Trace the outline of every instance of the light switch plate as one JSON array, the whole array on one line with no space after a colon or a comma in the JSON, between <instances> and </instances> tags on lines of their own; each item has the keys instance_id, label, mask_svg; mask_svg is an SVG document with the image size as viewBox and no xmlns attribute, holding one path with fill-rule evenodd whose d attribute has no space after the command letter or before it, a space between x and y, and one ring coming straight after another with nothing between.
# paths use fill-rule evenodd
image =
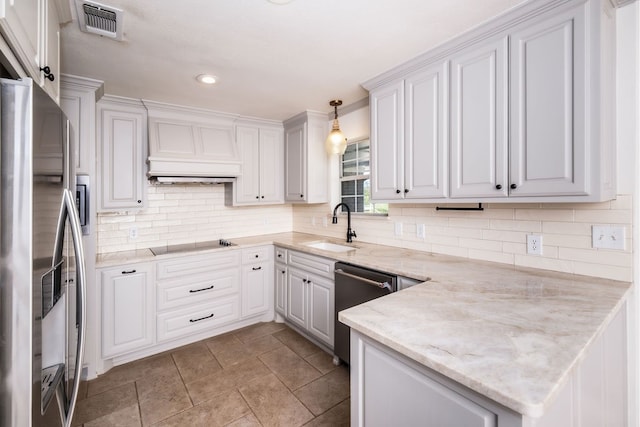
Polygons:
<instances>
[{"instance_id":1,"label":"light switch plate","mask_svg":"<svg viewBox=\"0 0 640 427\"><path fill-rule=\"evenodd\" d=\"M625 248L625 226L596 225L592 225L592 247L605 249L624 250Z\"/></svg>"},{"instance_id":2,"label":"light switch plate","mask_svg":"<svg viewBox=\"0 0 640 427\"><path fill-rule=\"evenodd\" d=\"M425 224L417 224L416 231L417 237L421 239L424 239L425 237Z\"/></svg>"}]
</instances>

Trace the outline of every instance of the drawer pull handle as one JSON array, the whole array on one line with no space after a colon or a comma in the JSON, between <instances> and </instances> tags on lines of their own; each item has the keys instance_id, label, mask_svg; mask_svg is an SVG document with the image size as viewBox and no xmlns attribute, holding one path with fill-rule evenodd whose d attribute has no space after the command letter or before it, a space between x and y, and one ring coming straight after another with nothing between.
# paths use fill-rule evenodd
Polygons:
<instances>
[{"instance_id":1,"label":"drawer pull handle","mask_svg":"<svg viewBox=\"0 0 640 427\"><path fill-rule=\"evenodd\" d=\"M195 319L191 319L189 320L192 324L193 323L207 319L212 318L214 315L214 313L213 313L209 315L201 318Z\"/></svg>"},{"instance_id":2,"label":"drawer pull handle","mask_svg":"<svg viewBox=\"0 0 640 427\"><path fill-rule=\"evenodd\" d=\"M122 271L122 274L131 274L136 273L136 269L132 269L134 270L124 271Z\"/></svg>"},{"instance_id":3,"label":"drawer pull handle","mask_svg":"<svg viewBox=\"0 0 640 427\"><path fill-rule=\"evenodd\" d=\"M252 269L253 271L257 271L262 269L262 267L253 267Z\"/></svg>"},{"instance_id":4,"label":"drawer pull handle","mask_svg":"<svg viewBox=\"0 0 640 427\"><path fill-rule=\"evenodd\" d=\"M214 285L211 285L211 286L204 288L193 290L189 290L189 293L195 293L212 289L214 288Z\"/></svg>"}]
</instances>

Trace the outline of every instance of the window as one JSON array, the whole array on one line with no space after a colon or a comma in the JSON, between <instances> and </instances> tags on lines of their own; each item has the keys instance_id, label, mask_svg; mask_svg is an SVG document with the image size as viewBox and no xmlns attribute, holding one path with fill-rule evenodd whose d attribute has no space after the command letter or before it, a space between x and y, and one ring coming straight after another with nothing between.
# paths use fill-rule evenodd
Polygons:
<instances>
[{"instance_id":1,"label":"window","mask_svg":"<svg viewBox=\"0 0 640 427\"><path fill-rule=\"evenodd\" d=\"M350 142L347 146L345 153L341 157L340 171L341 187L341 201L350 207L351 212L377 214L388 214L388 204L374 203L371 200L370 177L370 149L369 138Z\"/></svg>"}]
</instances>

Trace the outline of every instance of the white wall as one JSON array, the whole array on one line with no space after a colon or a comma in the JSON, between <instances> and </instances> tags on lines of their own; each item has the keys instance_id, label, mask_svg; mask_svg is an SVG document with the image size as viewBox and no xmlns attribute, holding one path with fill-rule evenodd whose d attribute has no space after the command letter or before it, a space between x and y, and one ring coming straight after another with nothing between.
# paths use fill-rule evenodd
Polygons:
<instances>
[{"instance_id":1,"label":"white wall","mask_svg":"<svg viewBox=\"0 0 640 427\"><path fill-rule=\"evenodd\" d=\"M637 148L640 143L640 9L637 1L617 10L617 111L618 161L618 188L634 193L633 214L633 276L634 286L628 312L628 352L629 362L628 366L629 392L629 426L640 426L640 347L639 343L640 325L640 293L638 287L640 283L640 206L640 185L638 185L638 176L640 172L640 152Z\"/></svg>"}]
</instances>

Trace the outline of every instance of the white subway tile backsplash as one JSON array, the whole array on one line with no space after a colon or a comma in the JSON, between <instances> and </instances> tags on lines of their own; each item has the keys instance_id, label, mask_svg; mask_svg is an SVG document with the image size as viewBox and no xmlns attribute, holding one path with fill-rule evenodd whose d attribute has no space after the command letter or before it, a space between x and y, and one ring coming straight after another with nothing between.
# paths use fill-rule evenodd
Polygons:
<instances>
[{"instance_id":1,"label":"white subway tile backsplash","mask_svg":"<svg viewBox=\"0 0 640 427\"><path fill-rule=\"evenodd\" d=\"M352 217L352 226L358 235L354 242L360 241L522 266L630 281L632 277L631 239L627 237L627 251L607 251L591 249L591 226L595 224L619 224L627 227L627 236L631 236L633 199L631 195L620 195L612 202L572 204L531 203L485 204L485 211L435 211L436 204L390 204L388 216L365 217L357 214ZM347 223L346 215L340 215L338 225L331 224L332 207L327 204L315 205L284 205L249 207L229 207L225 205L225 190L223 186L191 186L187 185L159 186L150 185L148 189L148 207L142 212L123 214L100 214L98 218L98 252L102 253L172 244L293 231L319 234L340 239L344 239ZM533 233L543 235L543 256L526 255L526 235ZM416 224L425 224L425 240L416 236ZM395 236L393 225L397 222L403 223L403 236ZM129 240L129 227L138 226L138 239Z\"/></svg>"}]
</instances>

